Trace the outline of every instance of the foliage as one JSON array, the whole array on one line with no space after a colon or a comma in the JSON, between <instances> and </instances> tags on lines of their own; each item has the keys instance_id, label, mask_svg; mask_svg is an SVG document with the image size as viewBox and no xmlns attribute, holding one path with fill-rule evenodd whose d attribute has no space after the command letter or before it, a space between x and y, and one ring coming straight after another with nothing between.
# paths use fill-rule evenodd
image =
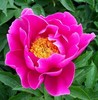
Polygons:
<instances>
[{"instance_id":1,"label":"foliage","mask_svg":"<svg viewBox=\"0 0 98 100\"><path fill-rule=\"evenodd\" d=\"M98 8L98 0L1 0L2 3L0 3L0 91L1 89L0 96L0 100L49 100L47 99L52 100L98 100L98 54ZM53 13L57 12L61 12L68 11L72 13L75 16L79 23L82 23L84 29L85 30L83 31L88 33L93 31L96 35L96 39L90 44L82 54L81 56L80 56L75 60L74 61L76 65L76 72L74 81L71 87L70 86L71 94L69 95L67 95L59 97L53 97L47 94L47 93L43 86L37 90L27 89L22 88L18 77L15 72L11 68L7 67L4 63L6 52L9 50L6 38L6 35L8 31L9 26L11 25L12 21L19 17L20 13L24 7L29 7L33 9L34 13L38 15L42 15L46 16Z\"/></svg>"}]
</instances>

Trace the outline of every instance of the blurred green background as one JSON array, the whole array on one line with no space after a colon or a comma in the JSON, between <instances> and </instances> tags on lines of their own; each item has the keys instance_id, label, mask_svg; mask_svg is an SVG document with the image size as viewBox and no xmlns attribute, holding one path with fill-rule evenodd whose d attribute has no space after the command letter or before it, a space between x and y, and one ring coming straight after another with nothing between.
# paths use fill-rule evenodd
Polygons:
<instances>
[{"instance_id":1,"label":"blurred green background","mask_svg":"<svg viewBox=\"0 0 98 100\"><path fill-rule=\"evenodd\" d=\"M98 100L98 34L98 0L0 0L0 100ZM8 46L7 42L6 35L8 32L9 27L14 20L19 17L21 12L23 8L27 8L26 7L32 8L35 14L39 15L43 15L46 16L53 13L57 12L61 12L68 11L75 16L78 21L79 24L80 22L83 26L84 30L84 32L90 33L91 32L95 32L96 36L95 40L89 44L89 45L86 49L82 54L81 56L80 56L75 60L74 61L76 65L76 72L74 81L71 87L70 86L71 93L72 94L58 97L53 97L48 94L44 88L43 84L42 87L40 89L34 90L30 89L26 89L22 88L20 82L19 78L16 74L14 70L4 65L5 56L9 49Z\"/></svg>"}]
</instances>

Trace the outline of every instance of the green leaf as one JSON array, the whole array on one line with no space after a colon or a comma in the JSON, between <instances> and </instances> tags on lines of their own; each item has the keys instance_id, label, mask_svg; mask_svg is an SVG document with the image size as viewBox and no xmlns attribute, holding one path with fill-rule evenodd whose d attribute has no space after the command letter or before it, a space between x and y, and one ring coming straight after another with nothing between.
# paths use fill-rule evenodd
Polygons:
<instances>
[{"instance_id":1,"label":"green leaf","mask_svg":"<svg viewBox=\"0 0 98 100\"><path fill-rule=\"evenodd\" d=\"M2 51L7 43L7 41L4 37L0 37L0 53Z\"/></svg>"},{"instance_id":2,"label":"green leaf","mask_svg":"<svg viewBox=\"0 0 98 100\"><path fill-rule=\"evenodd\" d=\"M0 13L0 25L1 25L7 22L8 21L14 16L15 10L8 10L7 12L7 16L6 16L2 13Z\"/></svg>"},{"instance_id":3,"label":"green leaf","mask_svg":"<svg viewBox=\"0 0 98 100\"><path fill-rule=\"evenodd\" d=\"M89 96L81 87L77 86L71 86L70 91L71 89L71 93L70 96L72 96L74 98L78 98L84 100L90 100L90 97Z\"/></svg>"},{"instance_id":4,"label":"green leaf","mask_svg":"<svg viewBox=\"0 0 98 100\"><path fill-rule=\"evenodd\" d=\"M45 15L45 14L44 10L41 5L37 4L35 4L32 8L35 14L40 15L46 16Z\"/></svg>"},{"instance_id":5,"label":"green leaf","mask_svg":"<svg viewBox=\"0 0 98 100\"><path fill-rule=\"evenodd\" d=\"M93 51L87 51L87 52L78 57L75 61L76 67L78 68L86 66L86 65L88 62L88 61L91 57L93 53Z\"/></svg>"},{"instance_id":6,"label":"green leaf","mask_svg":"<svg viewBox=\"0 0 98 100\"><path fill-rule=\"evenodd\" d=\"M19 82L19 81L18 77L14 75L9 72L6 72L0 71L0 81L6 85L12 88L13 88L20 85Z\"/></svg>"},{"instance_id":7,"label":"green leaf","mask_svg":"<svg viewBox=\"0 0 98 100\"><path fill-rule=\"evenodd\" d=\"M87 88L93 88L95 84L97 72L97 69L94 63L92 61L90 69L86 76L86 79L85 84Z\"/></svg>"},{"instance_id":8,"label":"green leaf","mask_svg":"<svg viewBox=\"0 0 98 100\"><path fill-rule=\"evenodd\" d=\"M8 0L0 0L0 10L2 10L2 11L6 16L7 14L7 6ZM1 15L0 17L2 18Z\"/></svg>"},{"instance_id":9,"label":"green leaf","mask_svg":"<svg viewBox=\"0 0 98 100\"><path fill-rule=\"evenodd\" d=\"M19 8L15 10L15 17L18 18L19 18L20 15L22 11L22 9L19 9Z\"/></svg>"},{"instance_id":10,"label":"green leaf","mask_svg":"<svg viewBox=\"0 0 98 100\"><path fill-rule=\"evenodd\" d=\"M39 91L41 90L36 89L38 90L28 89L30 88L26 89L20 86L18 86L12 89L14 90L26 92L32 94L36 96L41 96L43 94Z\"/></svg>"},{"instance_id":11,"label":"green leaf","mask_svg":"<svg viewBox=\"0 0 98 100\"><path fill-rule=\"evenodd\" d=\"M68 10L74 12L75 12L75 8L73 4L72 0L60 0L61 4Z\"/></svg>"},{"instance_id":12,"label":"green leaf","mask_svg":"<svg viewBox=\"0 0 98 100\"><path fill-rule=\"evenodd\" d=\"M54 100L62 100L62 96L57 96L59 97L54 97Z\"/></svg>"},{"instance_id":13,"label":"green leaf","mask_svg":"<svg viewBox=\"0 0 98 100\"><path fill-rule=\"evenodd\" d=\"M85 2L85 0L75 0L73 1L80 2Z\"/></svg>"},{"instance_id":14,"label":"green leaf","mask_svg":"<svg viewBox=\"0 0 98 100\"><path fill-rule=\"evenodd\" d=\"M30 94L24 93L18 93L18 94L9 98L9 100L31 100L32 96ZM32 98L32 100L33 100L33 99Z\"/></svg>"},{"instance_id":15,"label":"green leaf","mask_svg":"<svg viewBox=\"0 0 98 100\"><path fill-rule=\"evenodd\" d=\"M0 82L0 92L1 90L0 95L0 99L3 100L9 100L7 99L8 97L6 94L6 89L4 85Z\"/></svg>"}]
</instances>

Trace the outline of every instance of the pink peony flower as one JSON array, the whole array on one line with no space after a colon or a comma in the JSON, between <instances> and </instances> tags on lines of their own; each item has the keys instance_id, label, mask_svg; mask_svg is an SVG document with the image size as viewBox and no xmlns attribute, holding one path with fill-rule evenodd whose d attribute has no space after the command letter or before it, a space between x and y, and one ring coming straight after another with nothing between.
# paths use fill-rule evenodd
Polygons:
<instances>
[{"instance_id":1,"label":"pink peony flower","mask_svg":"<svg viewBox=\"0 0 98 100\"><path fill-rule=\"evenodd\" d=\"M79 56L91 41L95 38L95 34L94 33L88 34L83 33L82 25L77 23L76 19L68 12L61 13L61 12L56 13L45 17L41 16L38 16L33 13L32 9L28 8L25 8L22 12L20 18L15 20L12 24L8 32L7 37L10 50L7 54L6 57L5 63L12 68L15 69L21 80L22 87L36 89L40 87L41 83L44 83L46 89L50 95L57 96L61 95L70 94L70 92L69 88L71 85L74 77L75 71L75 66L72 60Z\"/></svg>"}]
</instances>

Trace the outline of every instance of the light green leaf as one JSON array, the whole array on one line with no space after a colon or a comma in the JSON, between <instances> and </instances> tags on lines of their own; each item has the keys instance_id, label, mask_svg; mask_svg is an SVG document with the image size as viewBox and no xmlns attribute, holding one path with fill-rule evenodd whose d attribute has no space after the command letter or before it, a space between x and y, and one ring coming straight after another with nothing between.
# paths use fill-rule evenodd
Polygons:
<instances>
[{"instance_id":1,"label":"light green leaf","mask_svg":"<svg viewBox=\"0 0 98 100\"><path fill-rule=\"evenodd\" d=\"M8 0L0 0L0 10L2 10L2 11L6 16L7 14L7 6ZM0 15L0 17L1 17L1 16Z\"/></svg>"},{"instance_id":2,"label":"light green leaf","mask_svg":"<svg viewBox=\"0 0 98 100\"><path fill-rule=\"evenodd\" d=\"M35 14L40 15L46 16L45 15L45 14L44 10L41 5L37 4L35 4L32 8Z\"/></svg>"},{"instance_id":3,"label":"light green leaf","mask_svg":"<svg viewBox=\"0 0 98 100\"><path fill-rule=\"evenodd\" d=\"M13 88L20 85L19 82L19 81L18 77L14 75L9 72L6 72L0 71L0 81L6 85L12 88Z\"/></svg>"},{"instance_id":4,"label":"light green leaf","mask_svg":"<svg viewBox=\"0 0 98 100\"><path fill-rule=\"evenodd\" d=\"M78 98L84 100L90 100L90 97L89 96L81 87L77 86L71 86L70 91L71 89L71 93L70 96L72 96L74 98Z\"/></svg>"},{"instance_id":5,"label":"light green leaf","mask_svg":"<svg viewBox=\"0 0 98 100\"><path fill-rule=\"evenodd\" d=\"M75 8L73 4L72 0L60 0L61 4L68 10L74 12L75 12Z\"/></svg>"},{"instance_id":6,"label":"light green leaf","mask_svg":"<svg viewBox=\"0 0 98 100\"><path fill-rule=\"evenodd\" d=\"M87 72L85 84L87 88L93 88L95 84L97 72L97 69L94 63L92 61L91 66L88 73Z\"/></svg>"}]
</instances>

